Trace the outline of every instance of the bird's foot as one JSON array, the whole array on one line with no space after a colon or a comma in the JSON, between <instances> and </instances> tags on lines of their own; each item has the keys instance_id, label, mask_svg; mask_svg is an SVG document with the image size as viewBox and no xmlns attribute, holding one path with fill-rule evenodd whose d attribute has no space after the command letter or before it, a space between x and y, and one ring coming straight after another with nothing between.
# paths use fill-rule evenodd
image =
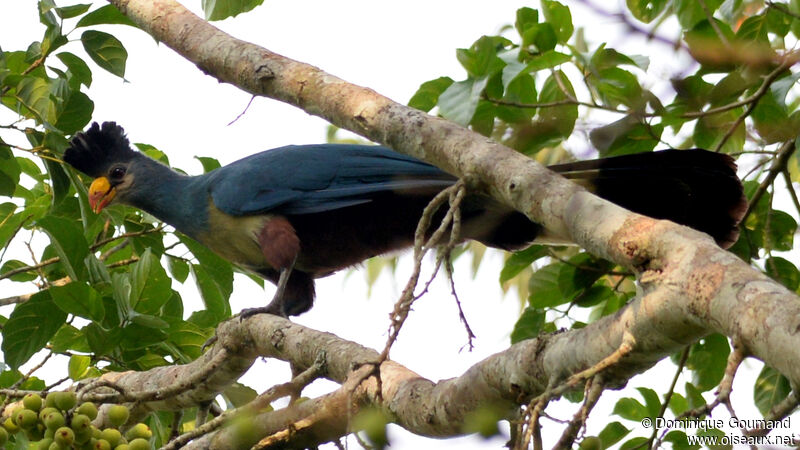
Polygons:
<instances>
[{"instance_id":1,"label":"bird's foot","mask_svg":"<svg viewBox=\"0 0 800 450\"><path fill-rule=\"evenodd\" d=\"M201 348L201 352L205 352L206 349L210 347L217 342L218 338L216 334L214 334L214 335L208 338L203 344Z\"/></svg>"},{"instance_id":2,"label":"bird's foot","mask_svg":"<svg viewBox=\"0 0 800 450\"><path fill-rule=\"evenodd\" d=\"M248 318L258 314L269 314L276 315L282 317L287 318L287 316L283 311L282 305L275 302L271 302L270 304L264 307L251 308L243 309L239 314L240 321Z\"/></svg>"}]
</instances>

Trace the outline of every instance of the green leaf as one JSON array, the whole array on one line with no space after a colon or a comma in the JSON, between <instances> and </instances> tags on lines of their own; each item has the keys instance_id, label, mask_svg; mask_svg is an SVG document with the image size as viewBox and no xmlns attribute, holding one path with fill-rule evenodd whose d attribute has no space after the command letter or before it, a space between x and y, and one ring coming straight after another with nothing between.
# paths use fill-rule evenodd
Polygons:
<instances>
[{"instance_id":1,"label":"green leaf","mask_svg":"<svg viewBox=\"0 0 800 450\"><path fill-rule=\"evenodd\" d=\"M678 430L672 430L666 434L664 438L664 442L668 442L672 444L672 449L677 450L695 450L701 448L699 445L694 445L690 446L685 432Z\"/></svg>"},{"instance_id":2,"label":"green leaf","mask_svg":"<svg viewBox=\"0 0 800 450\"><path fill-rule=\"evenodd\" d=\"M55 8L56 13L60 18L65 19L76 17L88 11L91 6L91 2L87 4L79 4L68 6Z\"/></svg>"},{"instance_id":3,"label":"green leaf","mask_svg":"<svg viewBox=\"0 0 800 450\"><path fill-rule=\"evenodd\" d=\"M528 300L531 307L538 309L548 308L569 302L572 298L563 292L559 283L559 276L564 265L561 263L554 263L543 267L534 272L529 281L529 290L530 294Z\"/></svg>"},{"instance_id":4,"label":"green leaf","mask_svg":"<svg viewBox=\"0 0 800 450\"><path fill-rule=\"evenodd\" d=\"M676 392L673 392L670 398L669 403L669 409L675 416L679 416L689 409L688 401L684 396Z\"/></svg>"},{"instance_id":5,"label":"green leaf","mask_svg":"<svg viewBox=\"0 0 800 450\"><path fill-rule=\"evenodd\" d=\"M531 125L526 127L521 127L511 139L510 143L512 147L526 154L532 154L543 148L555 146L571 135L578 116L578 110L577 105L571 104L539 109ZM548 77L541 89L538 101L542 103L550 103L562 101L570 101L575 98L575 93L571 83L565 74L561 70L556 70Z\"/></svg>"},{"instance_id":6,"label":"green leaf","mask_svg":"<svg viewBox=\"0 0 800 450\"><path fill-rule=\"evenodd\" d=\"M659 124L651 125L642 122L634 116L626 116L621 119L604 126L593 129L590 133L590 139L593 145L603 157L638 153L652 151L659 142L664 126Z\"/></svg>"},{"instance_id":7,"label":"green leaf","mask_svg":"<svg viewBox=\"0 0 800 450\"><path fill-rule=\"evenodd\" d=\"M86 338L86 334L69 324L65 323L59 329L50 341L53 352L63 353L69 351L75 351L87 353L91 351L91 349Z\"/></svg>"},{"instance_id":8,"label":"green leaf","mask_svg":"<svg viewBox=\"0 0 800 450\"><path fill-rule=\"evenodd\" d=\"M764 366L758 376L754 386L754 401L761 414L766 416L771 409L785 399L791 393L791 388L789 380L778 371L768 366Z\"/></svg>"},{"instance_id":9,"label":"green leaf","mask_svg":"<svg viewBox=\"0 0 800 450\"><path fill-rule=\"evenodd\" d=\"M574 29L572 22L572 17L569 8L556 0L542 0L542 11L546 22L552 26L560 44L566 44L573 33Z\"/></svg>"},{"instance_id":10,"label":"green leaf","mask_svg":"<svg viewBox=\"0 0 800 450\"><path fill-rule=\"evenodd\" d=\"M9 196L9 197L13 195L19 182L21 172L21 168L17 160L14 156L10 148L0 145L0 195Z\"/></svg>"},{"instance_id":11,"label":"green leaf","mask_svg":"<svg viewBox=\"0 0 800 450\"><path fill-rule=\"evenodd\" d=\"M626 0L627 5L630 12L635 18L644 23L650 23L662 13L668 2L667 0Z\"/></svg>"},{"instance_id":12,"label":"green leaf","mask_svg":"<svg viewBox=\"0 0 800 450\"><path fill-rule=\"evenodd\" d=\"M233 288L233 270L231 264L190 238L181 235L180 240L194 255L198 260L200 264L191 264L191 271L199 289L206 308L218 321L230 316L230 306L228 301Z\"/></svg>"},{"instance_id":13,"label":"green leaf","mask_svg":"<svg viewBox=\"0 0 800 450\"><path fill-rule=\"evenodd\" d=\"M0 248L4 248L8 243L20 225L26 217L24 213L16 214L17 205L10 203L2 203L0 206Z\"/></svg>"},{"instance_id":14,"label":"green leaf","mask_svg":"<svg viewBox=\"0 0 800 450\"><path fill-rule=\"evenodd\" d=\"M608 261L596 258L587 253L580 253L570 258L563 266L558 276L558 281L561 291L567 296L574 297L575 294L590 287L602 276L614 266Z\"/></svg>"},{"instance_id":15,"label":"green leaf","mask_svg":"<svg viewBox=\"0 0 800 450\"><path fill-rule=\"evenodd\" d=\"M538 22L538 11L534 9L527 7L522 7L517 10L516 14L516 18L515 27L521 37L524 35L525 31L539 23Z\"/></svg>"},{"instance_id":16,"label":"green leaf","mask_svg":"<svg viewBox=\"0 0 800 450\"><path fill-rule=\"evenodd\" d=\"M558 42L558 37L554 28L550 23L541 23L539 24L533 24L528 27L522 37L522 44L523 48L533 47L533 51L536 53L544 53L553 50Z\"/></svg>"},{"instance_id":17,"label":"green leaf","mask_svg":"<svg viewBox=\"0 0 800 450\"><path fill-rule=\"evenodd\" d=\"M80 330L86 335L86 337L92 352L97 356L101 356L110 353L112 349L116 348L119 344L122 333L122 328L114 328L107 330L105 330L95 323L92 323Z\"/></svg>"},{"instance_id":18,"label":"green leaf","mask_svg":"<svg viewBox=\"0 0 800 450\"><path fill-rule=\"evenodd\" d=\"M699 22L706 20L707 16L700 2L693 0L673 0L673 6L679 22L681 26L684 30L692 29ZM705 5L711 14L721 5L723 0L704 0Z\"/></svg>"},{"instance_id":19,"label":"green leaf","mask_svg":"<svg viewBox=\"0 0 800 450\"><path fill-rule=\"evenodd\" d=\"M172 278L181 283L184 283L187 278L189 274L189 264L184 260L176 257L168 256L167 259L168 264L168 268L172 276Z\"/></svg>"},{"instance_id":20,"label":"green leaf","mask_svg":"<svg viewBox=\"0 0 800 450\"><path fill-rule=\"evenodd\" d=\"M451 84L439 97L439 111L442 116L451 121L463 126L468 125L476 111L481 94L486 86L488 81L487 77L477 80L471 79Z\"/></svg>"},{"instance_id":21,"label":"green leaf","mask_svg":"<svg viewBox=\"0 0 800 450\"><path fill-rule=\"evenodd\" d=\"M408 102L408 106L414 108L427 112L428 112L436 106L440 96L449 86L453 84L453 80L449 77L441 77L423 83L417 91Z\"/></svg>"},{"instance_id":22,"label":"green leaf","mask_svg":"<svg viewBox=\"0 0 800 450\"><path fill-rule=\"evenodd\" d=\"M629 72L618 67L612 67L598 72L596 79L589 79L593 86L597 89L600 96L604 103L612 107L616 107L621 104L628 106L635 109L641 107L643 98L643 92L636 76Z\"/></svg>"},{"instance_id":23,"label":"green leaf","mask_svg":"<svg viewBox=\"0 0 800 450\"><path fill-rule=\"evenodd\" d=\"M61 217L51 215L42 218L37 221L37 225L43 229L50 237L51 243L56 252L61 259L60 263L64 268L65 272L70 276L73 281L83 280L86 274L86 268L83 261L89 252L89 247L80 227L74 221Z\"/></svg>"},{"instance_id":24,"label":"green leaf","mask_svg":"<svg viewBox=\"0 0 800 450\"><path fill-rule=\"evenodd\" d=\"M73 134L83 129L91 120L94 108L94 104L90 98L82 92L77 91L72 93L60 112L54 126L67 135Z\"/></svg>"},{"instance_id":25,"label":"green leaf","mask_svg":"<svg viewBox=\"0 0 800 450\"><path fill-rule=\"evenodd\" d=\"M784 285L787 288L793 291L797 291L798 287L800 287L800 272L794 264L784 258L778 257L769 257L765 262L765 271L770 277Z\"/></svg>"},{"instance_id":26,"label":"green leaf","mask_svg":"<svg viewBox=\"0 0 800 450\"><path fill-rule=\"evenodd\" d=\"M49 291L41 291L31 297L27 302L17 305L3 328L2 350L5 358L5 362L15 370L30 359L34 354L43 348L65 322L67 315L54 305Z\"/></svg>"},{"instance_id":27,"label":"green leaf","mask_svg":"<svg viewBox=\"0 0 800 450\"><path fill-rule=\"evenodd\" d=\"M127 51L119 40L110 34L94 30L87 30L81 36L81 40L86 51L94 62L100 67L121 78L124 78L125 69L127 58Z\"/></svg>"},{"instance_id":28,"label":"green leaf","mask_svg":"<svg viewBox=\"0 0 800 450\"><path fill-rule=\"evenodd\" d=\"M141 324L139 323L132 323L122 329L120 346L125 349L143 349L160 343L166 340L167 335L164 329L167 327L153 327L154 323Z\"/></svg>"},{"instance_id":29,"label":"green leaf","mask_svg":"<svg viewBox=\"0 0 800 450\"><path fill-rule=\"evenodd\" d=\"M661 403L658 395L653 389L642 387L640 387L635 389L637 389L645 400L645 404L648 412L648 417L654 420L657 416L658 418L661 408Z\"/></svg>"},{"instance_id":30,"label":"green leaf","mask_svg":"<svg viewBox=\"0 0 800 450\"><path fill-rule=\"evenodd\" d=\"M612 414L618 415L623 418L628 420L640 422L644 418L648 417L648 409L637 400L632 398L625 397L618 400L612 412Z\"/></svg>"},{"instance_id":31,"label":"green leaf","mask_svg":"<svg viewBox=\"0 0 800 450\"><path fill-rule=\"evenodd\" d=\"M184 312L182 299L179 293L173 290L172 295L162 309L161 316L162 317L168 320L171 319L183 320L183 312Z\"/></svg>"},{"instance_id":32,"label":"green leaf","mask_svg":"<svg viewBox=\"0 0 800 450\"><path fill-rule=\"evenodd\" d=\"M81 355L76 355L74 354L70 356L68 367L68 374L71 379L76 381L86 377L88 370L91 364L91 359L89 356Z\"/></svg>"},{"instance_id":33,"label":"green leaf","mask_svg":"<svg viewBox=\"0 0 800 450\"><path fill-rule=\"evenodd\" d=\"M597 305L601 303L610 301L614 302L618 301L618 294L610 287L600 284L595 284L583 291L575 300L575 305L582 307L588 307Z\"/></svg>"},{"instance_id":34,"label":"green leaf","mask_svg":"<svg viewBox=\"0 0 800 450\"><path fill-rule=\"evenodd\" d=\"M23 77L16 87L17 95L22 101L24 105L23 111L27 117L34 118L39 122L43 122L51 123L55 122L57 113L57 108L53 98L51 98L51 85L47 80L31 75Z\"/></svg>"},{"instance_id":35,"label":"green leaf","mask_svg":"<svg viewBox=\"0 0 800 450\"><path fill-rule=\"evenodd\" d=\"M44 163L51 180L52 194L52 206L57 207L68 196L71 184L68 176L65 172L65 166L49 159L44 159Z\"/></svg>"},{"instance_id":36,"label":"green leaf","mask_svg":"<svg viewBox=\"0 0 800 450\"><path fill-rule=\"evenodd\" d=\"M2 264L2 266L0 269L0 275L4 274L13 270L19 269L25 267L29 266L22 261L11 259ZM24 282L31 281L35 280L38 276L33 270L28 272L23 272L8 278L13 281L20 282Z\"/></svg>"},{"instance_id":37,"label":"green leaf","mask_svg":"<svg viewBox=\"0 0 800 450\"><path fill-rule=\"evenodd\" d=\"M628 440L619 447L619 450L635 450L645 448L649 442L648 438L642 437L635 437Z\"/></svg>"},{"instance_id":38,"label":"green leaf","mask_svg":"<svg viewBox=\"0 0 800 450\"><path fill-rule=\"evenodd\" d=\"M705 400L702 395L701 391L696 388L692 383L685 383L685 389L686 397L690 409L696 409L705 406L707 402Z\"/></svg>"},{"instance_id":39,"label":"green leaf","mask_svg":"<svg viewBox=\"0 0 800 450\"><path fill-rule=\"evenodd\" d=\"M531 307L526 307L522 314L515 324L511 336L511 343L514 344L523 340L530 339L537 337L543 329L545 322L545 311Z\"/></svg>"},{"instance_id":40,"label":"green leaf","mask_svg":"<svg viewBox=\"0 0 800 450\"><path fill-rule=\"evenodd\" d=\"M230 306L226 297L220 285L216 283L212 275L201 265L192 264L190 268L204 304L206 311L212 314L218 321L227 318L230 314Z\"/></svg>"},{"instance_id":41,"label":"green leaf","mask_svg":"<svg viewBox=\"0 0 800 450\"><path fill-rule=\"evenodd\" d=\"M697 120L693 135L694 142L699 147L707 149L715 149L719 143L732 127L742 112L740 107L735 109L711 115L704 116ZM738 152L742 150L746 138L744 122L738 124L733 133L726 141L721 150L726 153Z\"/></svg>"},{"instance_id":42,"label":"green leaf","mask_svg":"<svg viewBox=\"0 0 800 450\"><path fill-rule=\"evenodd\" d=\"M213 333L213 329L209 329L201 327L191 322L180 320L171 324L168 332L169 340L174 343L188 360L186 362L196 359L202 354L203 346Z\"/></svg>"},{"instance_id":43,"label":"green leaf","mask_svg":"<svg viewBox=\"0 0 800 450\"><path fill-rule=\"evenodd\" d=\"M202 0L201 4L204 12L206 20L212 21L221 20L249 11L262 4L264 0Z\"/></svg>"},{"instance_id":44,"label":"green leaf","mask_svg":"<svg viewBox=\"0 0 800 450\"><path fill-rule=\"evenodd\" d=\"M531 75L523 74L513 79L507 86L503 98L505 102L513 103L521 105L536 103L536 90L534 78ZM494 110L499 118L504 121L510 123L529 122L536 112L535 108L528 108L520 106L498 105ZM491 117L491 122L493 122L494 117Z\"/></svg>"},{"instance_id":45,"label":"green leaf","mask_svg":"<svg viewBox=\"0 0 800 450\"><path fill-rule=\"evenodd\" d=\"M693 372L693 385L703 392L710 390L718 386L724 375L730 348L727 338L720 334L711 334L692 346L685 366Z\"/></svg>"},{"instance_id":46,"label":"green leaf","mask_svg":"<svg viewBox=\"0 0 800 450\"><path fill-rule=\"evenodd\" d=\"M738 28L736 32L736 39L739 46L738 50L766 56L773 52L768 35L769 30L766 15L758 14L747 18Z\"/></svg>"},{"instance_id":47,"label":"green leaf","mask_svg":"<svg viewBox=\"0 0 800 450\"><path fill-rule=\"evenodd\" d=\"M766 8L766 18L768 31L784 38L790 30L793 18L789 15L782 12L775 8Z\"/></svg>"},{"instance_id":48,"label":"green leaf","mask_svg":"<svg viewBox=\"0 0 800 450\"><path fill-rule=\"evenodd\" d=\"M170 165L168 155L154 146L149 144L141 143L133 143L138 149L149 157L158 161L166 165Z\"/></svg>"},{"instance_id":49,"label":"green leaf","mask_svg":"<svg viewBox=\"0 0 800 450\"><path fill-rule=\"evenodd\" d=\"M470 77L476 79L488 77L500 70L502 66L502 61L498 58L497 53L498 47L502 47L506 41L503 38L495 36L482 36L468 49L457 49L456 55L458 60L467 71Z\"/></svg>"},{"instance_id":50,"label":"green leaf","mask_svg":"<svg viewBox=\"0 0 800 450\"><path fill-rule=\"evenodd\" d=\"M204 170L205 174L222 166L217 159L211 157L207 157L195 156L195 157L201 164Z\"/></svg>"},{"instance_id":51,"label":"green leaf","mask_svg":"<svg viewBox=\"0 0 800 450\"><path fill-rule=\"evenodd\" d=\"M769 144L794 139L800 132L800 121L790 114L785 102L787 93L797 80L800 74L796 74L777 81L771 86L769 92L758 101L751 114L755 127L761 137Z\"/></svg>"},{"instance_id":52,"label":"green leaf","mask_svg":"<svg viewBox=\"0 0 800 450\"><path fill-rule=\"evenodd\" d=\"M58 26L58 21L52 11L57 8L53 0L39 0L38 5L37 4L40 18L40 22L45 25L52 26Z\"/></svg>"},{"instance_id":53,"label":"green leaf","mask_svg":"<svg viewBox=\"0 0 800 450\"><path fill-rule=\"evenodd\" d=\"M700 21L684 34L684 38L690 53L703 67L704 72L729 72L735 67L732 62L735 58L731 45L736 39L731 28L727 23L714 19L713 25L707 20ZM725 38L725 42L721 39L720 35Z\"/></svg>"},{"instance_id":54,"label":"green leaf","mask_svg":"<svg viewBox=\"0 0 800 450\"><path fill-rule=\"evenodd\" d=\"M614 49L608 48L602 43L592 56L590 62L591 68L597 72L622 65L630 65L638 68L644 71L648 69L650 61L648 57L639 55L629 56L621 53Z\"/></svg>"},{"instance_id":55,"label":"green leaf","mask_svg":"<svg viewBox=\"0 0 800 450\"><path fill-rule=\"evenodd\" d=\"M96 321L102 321L105 315L105 310L100 296L92 287L86 284L78 282L73 282L63 286L55 286L50 288L51 295L54 302L60 309L66 313Z\"/></svg>"},{"instance_id":56,"label":"green leaf","mask_svg":"<svg viewBox=\"0 0 800 450\"><path fill-rule=\"evenodd\" d=\"M510 257L505 262L500 274L500 283L504 283L515 277L523 270L531 265L535 261L547 255L548 253L548 247L541 245L531 245L531 246L523 250L512 253Z\"/></svg>"},{"instance_id":57,"label":"green leaf","mask_svg":"<svg viewBox=\"0 0 800 450\"><path fill-rule=\"evenodd\" d=\"M130 280L131 288L130 303L134 311L143 314L158 314L161 308L171 296L171 280L153 252L148 248L140 257L138 261L132 266L130 273Z\"/></svg>"},{"instance_id":58,"label":"green leaf","mask_svg":"<svg viewBox=\"0 0 800 450\"><path fill-rule=\"evenodd\" d=\"M143 327L157 329L164 329L169 328L169 323L158 317L153 315L146 314L134 313L131 318L132 323L136 324Z\"/></svg>"},{"instance_id":59,"label":"green leaf","mask_svg":"<svg viewBox=\"0 0 800 450\"><path fill-rule=\"evenodd\" d=\"M709 103L715 106L726 105L735 101L739 98L744 91L753 85L752 81L746 80L742 75L741 71L734 71L727 75L712 87L708 96Z\"/></svg>"},{"instance_id":60,"label":"green leaf","mask_svg":"<svg viewBox=\"0 0 800 450\"><path fill-rule=\"evenodd\" d=\"M76 25L76 28L105 24L121 24L136 27L136 24L123 14L112 4L108 4L97 9L87 14L80 19Z\"/></svg>"},{"instance_id":61,"label":"green leaf","mask_svg":"<svg viewBox=\"0 0 800 450\"><path fill-rule=\"evenodd\" d=\"M601 440L604 449L612 446L618 442L628 434L630 433L630 430L623 426L620 422L615 421L608 423L598 435Z\"/></svg>"},{"instance_id":62,"label":"green leaf","mask_svg":"<svg viewBox=\"0 0 800 450\"><path fill-rule=\"evenodd\" d=\"M789 251L793 249L793 238L797 228L797 223L791 215L779 210L771 210L769 216L768 221L765 225L765 234L764 246L773 250L784 251Z\"/></svg>"},{"instance_id":63,"label":"green leaf","mask_svg":"<svg viewBox=\"0 0 800 450\"><path fill-rule=\"evenodd\" d=\"M237 382L228 385L222 393L232 405L234 407L240 407L248 404L257 397L258 393L253 389L247 386Z\"/></svg>"}]
</instances>

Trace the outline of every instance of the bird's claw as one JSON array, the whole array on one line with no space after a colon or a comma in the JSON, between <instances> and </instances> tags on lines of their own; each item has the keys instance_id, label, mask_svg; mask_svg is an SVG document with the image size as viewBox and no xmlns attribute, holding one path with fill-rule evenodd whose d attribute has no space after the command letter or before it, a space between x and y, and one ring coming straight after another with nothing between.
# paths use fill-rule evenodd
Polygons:
<instances>
[{"instance_id":1,"label":"bird's claw","mask_svg":"<svg viewBox=\"0 0 800 450\"><path fill-rule=\"evenodd\" d=\"M279 304L277 308L273 303L269 305L264 307L250 308L244 309L239 313L239 317L240 321L244 321L243 320L258 314L270 314L282 317L287 318L287 316L282 310Z\"/></svg>"}]
</instances>

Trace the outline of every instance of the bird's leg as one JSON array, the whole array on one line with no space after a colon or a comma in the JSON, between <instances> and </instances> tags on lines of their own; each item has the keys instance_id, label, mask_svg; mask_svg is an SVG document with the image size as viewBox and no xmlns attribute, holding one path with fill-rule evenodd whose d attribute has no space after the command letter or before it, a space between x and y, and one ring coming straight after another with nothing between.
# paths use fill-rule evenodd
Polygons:
<instances>
[{"instance_id":1,"label":"bird's leg","mask_svg":"<svg viewBox=\"0 0 800 450\"><path fill-rule=\"evenodd\" d=\"M268 305L264 307L243 309L240 314L240 319L244 319L256 314L266 313L286 317L288 317L284 308L284 295L288 281L294 267L295 261L293 261L290 265L281 269L280 272L276 291L272 299Z\"/></svg>"}]
</instances>

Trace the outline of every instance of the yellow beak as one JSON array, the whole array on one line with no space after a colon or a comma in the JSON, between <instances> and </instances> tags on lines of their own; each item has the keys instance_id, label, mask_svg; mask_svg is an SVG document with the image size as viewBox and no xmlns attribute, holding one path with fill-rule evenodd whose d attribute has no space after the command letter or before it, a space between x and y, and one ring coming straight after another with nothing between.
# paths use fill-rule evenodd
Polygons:
<instances>
[{"instance_id":1,"label":"yellow beak","mask_svg":"<svg viewBox=\"0 0 800 450\"><path fill-rule=\"evenodd\" d=\"M92 183L89 188L88 196L90 205L94 213L98 213L112 201L116 194L116 189L112 187L107 177L97 177Z\"/></svg>"}]
</instances>

